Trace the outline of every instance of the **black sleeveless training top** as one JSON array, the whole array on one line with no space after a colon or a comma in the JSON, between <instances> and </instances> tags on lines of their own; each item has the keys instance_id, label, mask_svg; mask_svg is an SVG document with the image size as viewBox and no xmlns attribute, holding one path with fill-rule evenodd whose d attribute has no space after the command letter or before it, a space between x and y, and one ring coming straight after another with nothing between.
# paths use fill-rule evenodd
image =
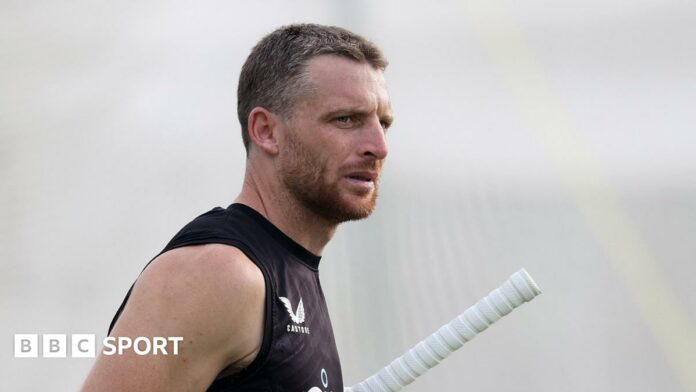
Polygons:
<instances>
[{"instance_id":1,"label":"black sleeveless training top","mask_svg":"<svg viewBox=\"0 0 696 392\"><path fill-rule=\"evenodd\" d=\"M266 300L264 330L262 346L256 358L249 367L234 375L225 376L221 373L209 387L208 391L291 392L343 392L342 374L330 319L318 276L319 256L314 255L287 236L255 210L243 204L232 204L226 209L217 207L195 219L176 234L159 255L172 249L189 245L216 243L231 245L239 249L260 268L265 279L266 287ZM132 286L109 327L110 334L132 291Z\"/></svg>"}]
</instances>

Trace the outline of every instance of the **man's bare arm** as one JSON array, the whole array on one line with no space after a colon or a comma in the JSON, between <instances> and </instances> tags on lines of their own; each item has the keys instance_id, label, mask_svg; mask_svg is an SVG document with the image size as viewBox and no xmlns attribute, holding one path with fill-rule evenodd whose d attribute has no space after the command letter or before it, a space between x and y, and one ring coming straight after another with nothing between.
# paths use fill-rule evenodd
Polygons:
<instances>
[{"instance_id":1,"label":"man's bare arm","mask_svg":"<svg viewBox=\"0 0 696 392\"><path fill-rule=\"evenodd\" d=\"M239 249L219 244L207 244L174 249L159 256L140 276L126 305L110 336L135 338L140 336L183 337L177 355L172 355L171 344L167 346L169 355L138 355L132 350L125 351L123 355L99 356L85 382L82 391L118 391L131 390L164 391L201 391L206 389L221 370L230 367L240 369L250 364L258 353L262 342L265 298L265 283L261 272Z\"/></svg>"}]
</instances>

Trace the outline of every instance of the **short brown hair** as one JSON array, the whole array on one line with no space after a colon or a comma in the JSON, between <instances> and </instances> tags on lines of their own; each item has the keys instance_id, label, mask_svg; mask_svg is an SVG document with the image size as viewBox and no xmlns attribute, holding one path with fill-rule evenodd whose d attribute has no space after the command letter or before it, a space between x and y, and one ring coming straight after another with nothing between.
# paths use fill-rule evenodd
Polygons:
<instances>
[{"instance_id":1,"label":"short brown hair","mask_svg":"<svg viewBox=\"0 0 696 392\"><path fill-rule=\"evenodd\" d=\"M317 55L332 54L367 63L376 69L384 70L388 63L382 52L375 44L356 34L340 27L311 24L294 24L279 28L264 37L252 50L242 68L239 81L237 106L238 116L242 129L242 137L246 151L249 152L248 115L254 107L263 107L286 118L291 116L296 100L305 90L304 71L309 60Z\"/></svg>"}]
</instances>

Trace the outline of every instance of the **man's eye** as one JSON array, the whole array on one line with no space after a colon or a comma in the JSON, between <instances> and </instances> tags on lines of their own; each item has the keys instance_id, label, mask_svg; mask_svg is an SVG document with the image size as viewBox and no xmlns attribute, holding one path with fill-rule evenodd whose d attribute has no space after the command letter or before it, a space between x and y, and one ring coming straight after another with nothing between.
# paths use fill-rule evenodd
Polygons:
<instances>
[{"instance_id":1,"label":"man's eye","mask_svg":"<svg viewBox=\"0 0 696 392\"><path fill-rule=\"evenodd\" d=\"M344 116L339 116L334 119L334 123L339 127L344 128L350 128L354 127L358 125L358 121L355 117L355 116L350 115L346 115Z\"/></svg>"}]
</instances>

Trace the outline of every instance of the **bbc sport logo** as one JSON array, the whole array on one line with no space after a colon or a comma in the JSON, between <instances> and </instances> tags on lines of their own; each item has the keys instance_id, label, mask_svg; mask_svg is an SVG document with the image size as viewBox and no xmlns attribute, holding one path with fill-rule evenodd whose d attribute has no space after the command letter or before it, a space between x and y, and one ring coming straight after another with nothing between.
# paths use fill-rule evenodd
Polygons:
<instances>
[{"instance_id":1,"label":"bbc sport logo","mask_svg":"<svg viewBox=\"0 0 696 392\"><path fill-rule=\"evenodd\" d=\"M95 334L70 334L70 344L68 344L68 334L14 334L14 358L38 358L40 350L42 358L68 358L68 345L70 345L70 358L92 358L96 356L97 341ZM107 356L116 355L122 355L131 350L137 355L179 355L179 343L183 341L183 337L147 337L141 336L133 339L129 337L105 337L102 342L103 347L102 354ZM41 351L38 347L41 341Z\"/></svg>"}]
</instances>

